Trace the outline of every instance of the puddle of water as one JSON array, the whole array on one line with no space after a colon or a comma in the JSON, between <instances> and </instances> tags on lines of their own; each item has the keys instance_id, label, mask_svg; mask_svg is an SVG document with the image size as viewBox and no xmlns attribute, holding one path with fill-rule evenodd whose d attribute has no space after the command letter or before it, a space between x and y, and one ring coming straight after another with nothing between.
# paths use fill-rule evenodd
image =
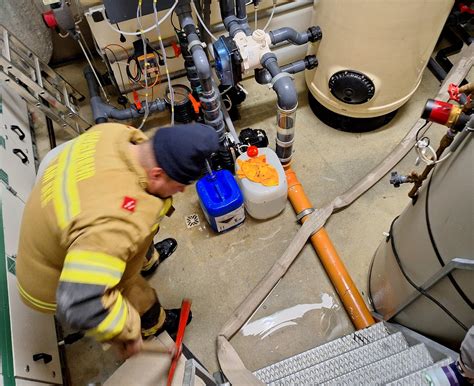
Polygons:
<instances>
[{"instance_id":1,"label":"puddle of water","mask_svg":"<svg viewBox=\"0 0 474 386\"><path fill-rule=\"evenodd\" d=\"M246 324L241 330L241 333L245 336L261 336L261 340L267 337L276 331L282 328L296 325L298 324L294 320L301 318L309 311L320 309L332 309L339 306L334 301L333 297L328 294L324 293L321 298L321 303L305 304L300 304L277 312L273 314Z\"/></svg>"}]
</instances>

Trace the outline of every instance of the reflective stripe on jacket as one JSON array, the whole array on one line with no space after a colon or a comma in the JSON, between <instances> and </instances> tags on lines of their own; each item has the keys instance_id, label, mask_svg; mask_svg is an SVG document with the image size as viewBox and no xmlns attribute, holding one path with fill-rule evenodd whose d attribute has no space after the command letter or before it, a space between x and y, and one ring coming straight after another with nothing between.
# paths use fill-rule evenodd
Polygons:
<instances>
[{"instance_id":1,"label":"reflective stripe on jacket","mask_svg":"<svg viewBox=\"0 0 474 386\"><path fill-rule=\"evenodd\" d=\"M137 312L120 291L122 282L139 273L144 261L144 257L164 213L171 204L171 199L163 200L146 192L147 180L145 171L131 155L130 143L140 143L148 138L140 131L121 124L107 123L95 126L66 145L47 167L40 181L35 185L26 205L22 221L17 259L17 273L20 295L29 306L44 312L56 312L57 316L75 329L85 330L100 341L136 339L140 333L140 320Z\"/></svg>"}]
</instances>

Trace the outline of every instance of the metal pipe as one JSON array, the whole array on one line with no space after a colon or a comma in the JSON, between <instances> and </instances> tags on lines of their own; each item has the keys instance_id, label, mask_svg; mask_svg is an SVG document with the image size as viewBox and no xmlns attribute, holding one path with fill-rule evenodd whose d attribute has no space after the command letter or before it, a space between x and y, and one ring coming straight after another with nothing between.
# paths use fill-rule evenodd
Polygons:
<instances>
[{"instance_id":1,"label":"metal pipe","mask_svg":"<svg viewBox=\"0 0 474 386\"><path fill-rule=\"evenodd\" d=\"M331 282L335 288L342 302L347 313L356 329L363 329L375 323L374 319L348 272L344 264L341 260L325 229L326 228L322 228L312 235L310 240ZM296 213L299 214L305 212L311 213L314 209L295 173L290 167L285 172L288 183L288 197ZM301 220L303 223L307 218L307 214Z\"/></svg>"}]
</instances>

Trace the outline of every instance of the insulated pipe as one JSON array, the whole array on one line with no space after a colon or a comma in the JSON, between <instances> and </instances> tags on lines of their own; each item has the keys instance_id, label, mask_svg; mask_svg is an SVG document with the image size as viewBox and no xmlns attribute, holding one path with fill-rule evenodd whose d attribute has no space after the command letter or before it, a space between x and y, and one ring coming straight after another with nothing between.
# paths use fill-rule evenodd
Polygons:
<instances>
[{"instance_id":1,"label":"insulated pipe","mask_svg":"<svg viewBox=\"0 0 474 386\"><path fill-rule=\"evenodd\" d=\"M122 120L126 120L134 118L142 117L144 113L144 109L139 111L133 106L123 109L116 108L104 102L99 92L97 82L90 66L84 67L84 76L87 82L90 96L90 103L95 123L104 123L110 119ZM157 99L149 103L149 113L166 110L166 104L164 100L157 98ZM141 102L144 104L147 102Z\"/></svg>"},{"instance_id":2,"label":"insulated pipe","mask_svg":"<svg viewBox=\"0 0 474 386\"><path fill-rule=\"evenodd\" d=\"M274 45L284 41L288 41L293 44L298 45L302 45L308 42L308 41L313 42L320 40L322 37L322 33L320 27L314 26L309 28L305 31L300 33L293 29L294 28L286 27L280 28L269 32L270 39L272 44Z\"/></svg>"},{"instance_id":3,"label":"insulated pipe","mask_svg":"<svg viewBox=\"0 0 474 386\"><path fill-rule=\"evenodd\" d=\"M322 228L311 236L311 242L320 260L324 267L329 278L336 290L353 324L357 330L365 328L375 323L375 322L368 308L348 272L344 264L341 260L325 229L326 228ZM288 197L295 211L298 215L306 213L301 219L301 222L306 221L307 217L314 209L295 173L291 168L287 168L285 172L288 184Z\"/></svg>"}]
</instances>

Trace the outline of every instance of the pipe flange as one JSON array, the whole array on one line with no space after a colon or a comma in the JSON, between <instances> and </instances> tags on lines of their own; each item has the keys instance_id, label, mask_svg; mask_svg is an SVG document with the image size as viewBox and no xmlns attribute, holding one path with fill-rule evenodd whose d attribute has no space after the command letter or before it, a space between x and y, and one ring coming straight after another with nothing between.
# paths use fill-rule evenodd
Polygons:
<instances>
[{"instance_id":1,"label":"pipe flange","mask_svg":"<svg viewBox=\"0 0 474 386\"><path fill-rule=\"evenodd\" d=\"M207 47L206 46L206 44L197 40L193 40L192 42L188 43L188 47L187 47L189 52L193 52L191 51L194 46L199 45L203 48Z\"/></svg>"},{"instance_id":2,"label":"pipe flange","mask_svg":"<svg viewBox=\"0 0 474 386\"><path fill-rule=\"evenodd\" d=\"M274 76L268 86L269 88L273 88L274 84L280 79L285 77L289 77L292 79L294 79L293 75L287 72L281 72Z\"/></svg>"},{"instance_id":3,"label":"pipe flange","mask_svg":"<svg viewBox=\"0 0 474 386\"><path fill-rule=\"evenodd\" d=\"M314 212L316 210L313 208L307 208L297 214L296 218L298 222L302 222L300 221L306 216Z\"/></svg>"}]
</instances>

